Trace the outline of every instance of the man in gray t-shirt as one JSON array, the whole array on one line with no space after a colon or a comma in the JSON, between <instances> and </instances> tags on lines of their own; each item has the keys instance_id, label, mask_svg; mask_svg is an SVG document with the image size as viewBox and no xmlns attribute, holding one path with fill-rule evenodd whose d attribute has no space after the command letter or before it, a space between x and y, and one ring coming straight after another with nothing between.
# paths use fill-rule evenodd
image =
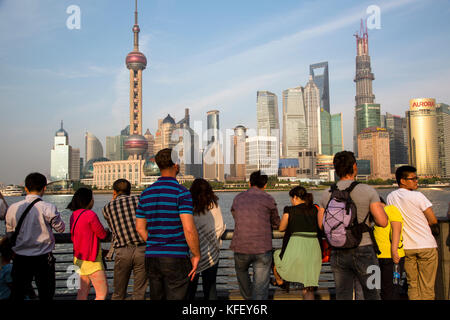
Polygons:
<instances>
[{"instance_id":1,"label":"man in gray t-shirt","mask_svg":"<svg viewBox=\"0 0 450 320\"><path fill-rule=\"evenodd\" d=\"M370 204L380 203L380 198L376 190L372 187L366 184L359 183L354 189L351 193L351 197L355 204L357 209L357 218L359 223L363 222L370 210ZM322 193L320 198L319 205L322 208L326 208L329 200L330 200L331 192L328 190ZM372 241L368 232L365 233L363 233L362 239L359 245L360 246L372 245ZM349 187L354 180L340 180L337 184L338 189L343 190ZM366 224L370 225L369 219L367 219Z\"/></svg>"},{"instance_id":2,"label":"man in gray t-shirt","mask_svg":"<svg viewBox=\"0 0 450 320\"><path fill-rule=\"evenodd\" d=\"M361 285L365 300L380 300L379 289L371 289L372 287L368 285L369 279L373 274L373 266L378 266L378 261L369 232L365 232L358 247L350 249L333 248L330 257L330 263L334 276L336 287L336 300L351 300L353 297L354 278L356 277ZM368 213L370 213L376 225L383 227L387 226L388 220L386 213L385 213L378 194L374 188L364 184L358 184L353 190L350 195L356 206L357 210L357 218L359 223L363 222ZM343 190L350 186L357 176L357 165L353 152L345 151L337 153L334 157L333 162L336 173L340 179L336 186L341 190ZM319 204L320 208L319 213L323 212L326 208L331 194L328 189L322 194ZM367 218L366 223L370 223Z\"/></svg>"}]
</instances>

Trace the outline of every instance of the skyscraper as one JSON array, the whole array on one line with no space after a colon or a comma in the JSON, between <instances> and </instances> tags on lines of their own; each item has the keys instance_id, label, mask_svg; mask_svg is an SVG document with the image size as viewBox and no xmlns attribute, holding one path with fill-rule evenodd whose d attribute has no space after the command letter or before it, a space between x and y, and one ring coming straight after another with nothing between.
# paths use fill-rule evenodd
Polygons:
<instances>
[{"instance_id":1,"label":"skyscraper","mask_svg":"<svg viewBox=\"0 0 450 320\"><path fill-rule=\"evenodd\" d=\"M278 142L277 138L273 136L254 136L246 138L246 179L248 180L252 172L256 171L261 170L262 174L265 174L269 176L273 176L278 174L279 151Z\"/></svg>"},{"instance_id":2,"label":"skyscraper","mask_svg":"<svg viewBox=\"0 0 450 320\"><path fill-rule=\"evenodd\" d=\"M219 141L219 111L217 110L212 110L207 112L207 133L208 139L207 143L209 144L215 141Z\"/></svg>"},{"instance_id":3,"label":"skyscraper","mask_svg":"<svg viewBox=\"0 0 450 320\"><path fill-rule=\"evenodd\" d=\"M321 155L333 155L339 152L344 150L343 137L343 122L342 113L331 115L325 110L322 108L320 111L321 142Z\"/></svg>"},{"instance_id":4,"label":"skyscraper","mask_svg":"<svg viewBox=\"0 0 450 320\"><path fill-rule=\"evenodd\" d=\"M338 113L338 114L331 115L330 121L331 125L331 155L333 155L344 150L343 135L343 120L342 113Z\"/></svg>"},{"instance_id":5,"label":"skyscraper","mask_svg":"<svg viewBox=\"0 0 450 320\"><path fill-rule=\"evenodd\" d=\"M85 160L86 164L89 161L93 159L97 159L103 157L103 148L101 143L97 137L91 133L87 132L85 134Z\"/></svg>"},{"instance_id":6,"label":"skyscraper","mask_svg":"<svg viewBox=\"0 0 450 320\"><path fill-rule=\"evenodd\" d=\"M361 24L360 32L354 35L356 38L357 53L356 60L356 74L354 80L356 84L356 94L355 98L356 106L367 103L369 104L373 104L375 100L375 96L372 91L372 82L375 78L371 70L371 65L369 53L368 41L368 37L367 24L364 30L363 20Z\"/></svg>"},{"instance_id":7,"label":"skyscraper","mask_svg":"<svg viewBox=\"0 0 450 320\"><path fill-rule=\"evenodd\" d=\"M357 156L358 150L357 136L363 129L375 126L376 127L381 127L380 114L380 105L375 103L375 96L372 89L372 82L375 78L373 72L372 74L369 52L369 47L367 25L364 27L363 20L361 23L360 32L355 34L356 40L357 55L356 58L356 72L354 80L356 84L355 109L354 132L353 136L354 144L354 151Z\"/></svg>"},{"instance_id":8,"label":"skyscraper","mask_svg":"<svg viewBox=\"0 0 450 320\"><path fill-rule=\"evenodd\" d=\"M158 120L158 129L155 134L155 138L154 151L155 154L161 150L167 148L172 148L176 145L177 141L172 141L172 135L176 127L176 123L174 119L168 114L166 118Z\"/></svg>"},{"instance_id":9,"label":"skyscraper","mask_svg":"<svg viewBox=\"0 0 450 320\"><path fill-rule=\"evenodd\" d=\"M438 133L439 155L440 164L441 172L441 176L446 178L450 178L450 107L448 104L440 103L437 106L437 117Z\"/></svg>"},{"instance_id":10,"label":"skyscraper","mask_svg":"<svg viewBox=\"0 0 450 320\"><path fill-rule=\"evenodd\" d=\"M395 173L395 166L401 164L408 164L407 145L405 144L405 140L403 126L404 118L388 113L384 116L385 121L384 124L382 122L382 126L386 128L389 134L390 146L391 173Z\"/></svg>"},{"instance_id":11,"label":"skyscraper","mask_svg":"<svg viewBox=\"0 0 450 320\"><path fill-rule=\"evenodd\" d=\"M279 144L279 129L278 102L277 97L274 93L267 91L257 91L257 129L258 135L267 136L276 136Z\"/></svg>"},{"instance_id":12,"label":"skyscraper","mask_svg":"<svg viewBox=\"0 0 450 320\"><path fill-rule=\"evenodd\" d=\"M207 133L208 131L207 139L208 137L207 145L204 151L203 158L203 175L204 179L215 180L220 181L224 181L224 157L221 143L219 135L220 128L219 125L219 110L212 110L207 112Z\"/></svg>"},{"instance_id":13,"label":"skyscraper","mask_svg":"<svg viewBox=\"0 0 450 320\"><path fill-rule=\"evenodd\" d=\"M310 76L312 76L312 79L319 89L320 101L320 107L330 113L329 85L329 81L328 62L323 62L310 65ZM323 68L323 74L316 74L315 70Z\"/></svg>"},{"instance_id":14,"label":"skyscraper","mask_svg":"<svg viewBox=\"0 0 450 320\"><path fill-rule=\"evenodd\" d=\"M285 158L294 158L298 157L298 152L303 149L308 148L308 130L306 116L306 112L303 95L303 88L302 86L285 90L284 89L282 96L283 113L282 156Z\"/></svg>"},{"instance_id":15,"label":"skyscraper","mask_svg":"<svg viewBox=\"0 0 450 320\"><path fill-rule=\"evenodd\" d=\"M410 99L410 110L406 111L406 115L408 128L408 135L409 141L408 145L409 163L417 168L417 175L424 177L428 177L439 176L441 172L439 164L439 154L438 131L436 108L435 99L430 98Z\"/></svg>"},{"instance_id":16,"label":"skyscraper","mask_svg":"<svg viewBox=\"0 0 450 320\"><path fill-rule=\"evenodd\" d=\"M230 177L234 180L245 180L246 169L246 164L245 160L246 154L246 131L247 129L243 126L238 126L234 128L234 134L231 138L231 159L232 163L230 165Z\"/></svg>"},{"instance_id":17,"label":"skyscraper","mask_svg":"<svg viewBox=\"0 0 450 320\"><path fill-rule=\"evenodd\" d=\"M63 129L63 123L61 120L61 128L55 133L54 144L53 148L51 151L51 170L50 177L52 181L63 180L80 180L80 149L72 148L69 144L69 136L67 132Z\"/></svg>"},{"instance_id":18,"label":"skyscraper","mask_svg":"<svg viewBox=\"0 0 450 320\"><path fill-rule=\"evenodd\" d=\"M154 137L150 132L148 128L144 135L148 142L148 146L147 153L149 156L155 155L154 151L154 147L155 141Z\"/></svg>"},{"instance_id":19,"label":"skyscraper","mask_svg":"<svg viewBox=\"0 0 450 320\"><path fill-rule=\"evenodd\" d=\"M321 153L321 137L320 106L320 100L319 89L313 80L311 75L309 81L305 87L304 92L304 96L306 115L306 122L308 130L308 145L310 150L314 152Z\"/></svg>"}]
</instances>

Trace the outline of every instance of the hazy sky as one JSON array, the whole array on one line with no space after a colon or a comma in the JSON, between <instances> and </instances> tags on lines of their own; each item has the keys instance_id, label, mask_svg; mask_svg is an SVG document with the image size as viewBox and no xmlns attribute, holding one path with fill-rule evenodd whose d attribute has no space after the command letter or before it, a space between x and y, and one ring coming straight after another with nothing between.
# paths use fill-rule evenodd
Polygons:
<instances>
[{"instance_id":1,"label":"hazy sky","mask_svg":"<svg viewBox=\"0 0 450 320\"><path fill-rule=\"evenodd\" d=\"M376 102L381 104L382 111L404 116L410 98L433 97L439 102L450 103L450 1L444 0L343 1L243 0L215 1L207 0L139 0L140 50L147 56L148 64L143 76L143 127L155 134L158 119L170 114L178 121L183 117L185 106L190 108L192 120L206 121L206 111L219 109L221 129L232 128L240 124L250 128L256 128L256 90L268 90L277 94L281 119L281 94L284 89L307 84L310 64L325 61L329 62L331 113L342 112L344 117L344 144L346 149L352 149L355 86L354 82L356 49L353 34L359 30L360 19L368 17L366 10L372 4L381 8L381 29L369 30L369 47L375 79L373 85ZM116 135L128 124L129 92L129 76L124 57L132 50L133 0L39 0L0 0L0 183L21 183L30 171L39 171L47 175L50 171L50 151L61 120L69 134L69 143L84 155L84 132L89 131L100 139L105 150L105 137ZM70 5L77 5L81 10L81 28L70 30L65 23L71 14L65 12Z\"/></svg>"}]
</instances>

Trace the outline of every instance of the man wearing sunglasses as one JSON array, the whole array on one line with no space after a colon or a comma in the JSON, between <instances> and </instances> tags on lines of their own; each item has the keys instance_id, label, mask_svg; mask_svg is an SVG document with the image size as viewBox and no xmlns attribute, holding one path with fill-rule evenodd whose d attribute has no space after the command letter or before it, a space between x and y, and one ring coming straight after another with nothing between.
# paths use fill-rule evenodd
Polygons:
<instances>
[{"instance_id":1,"label":"man wearing sunglasses","mask_svg":"<svg viewBox=\"0 0 450 320\"><path fill-rule=\"evenodd\" d=\"M387 205L394 205L401 211L404 222L403 232L404 238L403 240L405 252L405 263L404 267L407 275L408 289L408 296L410 300L434 300L435 296L434 288L438 265L438 260L437 243L433 235L432 230L436 227L438 222L433 211L431 202L420 192L416 191L418 188L418 179L416 167L408 166L401 166L396 171L396 178L399 188L387 195Z\"/></svg>"}]
</instances>

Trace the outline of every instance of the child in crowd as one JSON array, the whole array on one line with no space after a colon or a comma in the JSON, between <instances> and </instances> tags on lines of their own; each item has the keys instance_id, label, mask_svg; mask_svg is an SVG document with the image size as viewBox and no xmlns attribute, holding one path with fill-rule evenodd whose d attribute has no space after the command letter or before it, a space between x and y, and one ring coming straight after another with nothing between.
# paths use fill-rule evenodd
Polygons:
<instances>
[{"instance_id":1,"label":"child in crowd","mask_svg":"<svg viewBox=\"0 0 450 320\"><path fill-rule=\"evenodd\" d=\"M11 274L12 266L12 257L13 253L11 249L4 245L4 240L7 238L3 238L0 244L1 263L0 276L0 300L6 300L10 298L11 291L12 285L12 278Z\"/></svg>"}]
</instances>

